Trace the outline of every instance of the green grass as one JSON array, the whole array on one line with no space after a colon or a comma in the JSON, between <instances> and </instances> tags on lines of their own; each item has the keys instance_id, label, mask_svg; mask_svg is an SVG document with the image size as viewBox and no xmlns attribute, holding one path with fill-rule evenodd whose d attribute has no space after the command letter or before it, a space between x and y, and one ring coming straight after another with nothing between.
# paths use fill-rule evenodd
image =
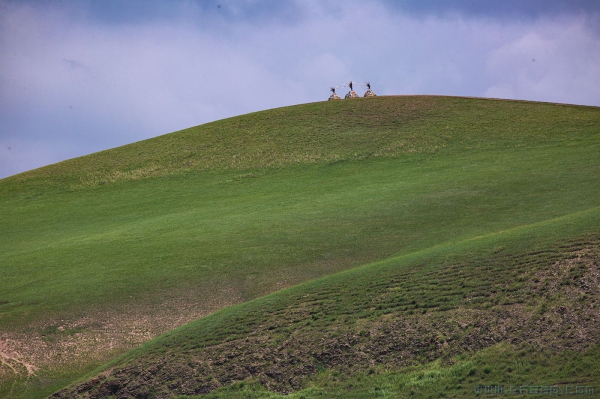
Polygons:
<instances>
[{"instance_id":1,"label":"green grass","mask_svg":"<svg viewBox=\"0 0 600 399\"><path fill-rule=\"evenodd\" d=\"M259 381L278 391L298 391L294 397L372 397L374 388L384 397L412 392L418 397L443 394L449 397L468 397L477 385L576 385L597 386L600 381L598 370L598 288L591 288L591 297L581 298L582 277L597 275L598 267L579 263L557 277L548 277L558 262L568 262L585 247L599 248L600 209L596 209L405 255L319 279L215 313L164 335L140 347L105 367L115 368L106 382L125 385L138 382L139 370L151 370L142 380L151 392L164 392L164 386L179 386L179 380L197 379L196 390L211 385L214 378L225 386L207 397L280 397L266 391ZM583 343L569 330L576 325L585 331ZM574 310L567 318L559 313L561 308ZM227 380L246 380L228 387ZM544 303L548 311L538 311ZM538 327L549 325L547 332ZM198 376L190 370L201 370Z\"/></svg>"},{"instance_id":2,"label":"green grass","mask_svg":"<svg viewBox=\"0 0 600 399\"><path fill-rule=\"evenodd\" d=\"M503 293L510 293L514 301L525 300L534 303L545 298L538 292L532 292L530 284L534 275L542 269L551 268L556 261L572 258L572 252L588 246L596 246L600 240L600 207L541 222L441 245L404 255L397 255L378 262L304 283L218 312L163 335L150 344L159 353L188 344L199 348L230 339L245 338L257 325L266 326L275 325L270 331L297 330L289 325L290 319L299 326L307 326L317 334L321 334L320 325L326 327L348 315L347 323L353 324L359 319L376 319L392 310L403 313L414 314L411 310L430 309L445 311L470 307L485 309L487 305L480 298L498 298ZM294 308L304 308L308 315L316 315L309 324L303 317L294 318ZM510 303L495 301L494 306L510 305ZM145 352L147 348L143 345L139 351ZM240 331L232 336L230 331ZM138 356L135 349L131 356ZM574 278L570 274L563 278Z\"/></svg>"},{"instance_id":3,"label":"green grass","mask_svg":"<svg viewBox=\"0 0 600 399\"><path fill-rule=\"evenodd\" d=\"M169 299L195 302L211 311L233 303L245 302L285 287L385 259L398 259L510 230L533 224L542 229L546 221L593 211L599 206L600 112L598 108L522 102L424 96L420 97L382 97L367 100L317 103L265 111L224 120L35 170L0 181L0 332L37 334L49 341L63 337L50 330L67 321L134 307L143 315ZM98 365L97 360L84 366L46 371L45 393L57 386L53 379L72 380ZM452 305L453 298L445 304L431 300L420 310ZM547 233L550 238L561 234L551 229Z\"/></svg>"}]
</instances>

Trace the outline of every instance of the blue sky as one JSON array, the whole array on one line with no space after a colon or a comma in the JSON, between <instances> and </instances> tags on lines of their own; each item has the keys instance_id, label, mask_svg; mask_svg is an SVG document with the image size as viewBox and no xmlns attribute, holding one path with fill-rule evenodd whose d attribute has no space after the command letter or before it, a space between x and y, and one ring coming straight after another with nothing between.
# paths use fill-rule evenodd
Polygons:
<instances>
[{"instance_id":1,"label":"blue sky","mask_svg":"<svg viewBox=\"0 0 600 399\"><path fill-rule=\"evenodd\" d=\"M600 106L600 1L512 0L403 1L379 0L284 1L266 0L128 0L28 1L0 0L0 178L41 166L231 116L274 107L327 100L330 87L349 81L370 81L376 94L435 94L520 99Z\"/></svg>"}]
</instances>

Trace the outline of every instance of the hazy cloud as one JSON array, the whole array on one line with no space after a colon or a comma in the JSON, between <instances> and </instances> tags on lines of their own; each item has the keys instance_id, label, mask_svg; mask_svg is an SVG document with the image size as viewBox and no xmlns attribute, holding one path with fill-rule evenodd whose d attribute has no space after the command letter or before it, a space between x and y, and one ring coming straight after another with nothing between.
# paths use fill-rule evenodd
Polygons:
<instances>
[{"instance_id":1,"label":"hazy cloud","mask_svg":"<svg viewBox=\"0 0 600 399\"><path fill-rule=\"evenodd\" d=\"M487 61L486 70L492 84L484 93L485 96L507 98L524 98L535 100L600 105L600 40L586 31L584 23L578 17L566 21L552 22L541 25L536 31L527 33L502 45L490 53Z\"/></svg>"}]
</instances>

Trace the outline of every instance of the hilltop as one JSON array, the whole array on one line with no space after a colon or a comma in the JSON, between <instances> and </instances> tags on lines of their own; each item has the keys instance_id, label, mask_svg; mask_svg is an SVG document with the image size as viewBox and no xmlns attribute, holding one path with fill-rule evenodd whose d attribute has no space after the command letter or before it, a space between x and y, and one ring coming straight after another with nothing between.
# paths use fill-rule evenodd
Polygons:
<instances>
[{"instance_id":1,"label":"hilltop","mask_svg":"<svg viewBox=\"0 0 600 399\"><path fill-rule=\"evenodd\" d=\"M299 105L230 118L68 161L0 180L0 207L2 270L0 286L0 351L8 356L0 368L0 396L43 398L114 358L98 377L77 386L79 391L144 395L210 393L214 395L270 395L263 390L302 395L366 395L378 385L382 397L420 384L403 382L403 378L443 380L459 396L480 382L506 380L513 356L521 356L520 374L541 382L598 381L589 364L597 358L598 242L600 110L595 107L450 97L401 96ZM194 319L191 323L118 358L124 351ZM559 370L560 357L571 360L571 369Z\"/></svg>"}]
</instances>

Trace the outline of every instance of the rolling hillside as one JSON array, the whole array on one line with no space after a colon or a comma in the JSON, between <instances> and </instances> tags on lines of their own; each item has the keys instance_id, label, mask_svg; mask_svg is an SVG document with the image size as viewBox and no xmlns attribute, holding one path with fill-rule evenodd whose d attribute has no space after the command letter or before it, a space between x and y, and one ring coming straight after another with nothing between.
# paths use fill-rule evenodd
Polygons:
<instances>
[{"instance_id":1,"label":"rolling hillside","mask_svg":"<svg viewBox=\"0 0 600 399\"><path fill-rule=\"evenodd\" d=\"M42 398L89 373L104 373L76 387L81 395L159 397L213 393L209 397L267 397L272 393L297 393L298 397L393 397L404 394L462 396L479 384L600 384L598 373L598 243L600 239L600 109L595 107L446 97L403 96L309 104L276 109L223 120L42 168L0 181L0 272L0 397ZM128 349L194 319L199 319L119 357ZM61 397L75 397L74 391L62 391Z\"/></svg>"}]
</instances>

